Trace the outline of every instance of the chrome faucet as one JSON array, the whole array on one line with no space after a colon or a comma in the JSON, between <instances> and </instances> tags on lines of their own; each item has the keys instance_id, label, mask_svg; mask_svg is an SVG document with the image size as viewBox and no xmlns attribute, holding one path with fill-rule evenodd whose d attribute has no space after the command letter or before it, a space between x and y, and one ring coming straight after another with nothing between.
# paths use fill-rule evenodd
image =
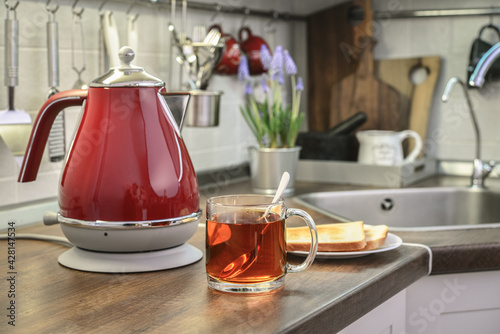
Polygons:
<instances>
[{"instance_id":1,"label":"chrome faucet","mask_svg":"<svg viewBox=\"0 0 500 334\"><path fill-rule=\"evenodd\" d=\"M473 164L473 172L471 178L471 186L475 188L485 188L484 181L493 169L495 166L495 162L491 161L487 163L483 163L481 159L481 138L478 124L469 95L467 87L463 81L453 76L448 82L441 98L443 102L449 101L450 94L453 88L457 83L462 86L465 95L473 125L476 138L475 157ZM478 68L476 68L475 74ZM500 50L500 45L498 49ZM481 64L481 62L477 65ZM472 83L472 76L471 81Z\"/></svg>"},{"instance_id":2,"label":"chrome faucet","mask_svg":"<svg viewBox=\"0 0 500 334\"><path fill-rule=\"evenodd\" d=\"M488 71L493 63L500 57L500 42L491 47L481 58L476 67L469 80L469 85L480 88L482 87L485 81L485 76Z\"/></svg>"}]
</instances>

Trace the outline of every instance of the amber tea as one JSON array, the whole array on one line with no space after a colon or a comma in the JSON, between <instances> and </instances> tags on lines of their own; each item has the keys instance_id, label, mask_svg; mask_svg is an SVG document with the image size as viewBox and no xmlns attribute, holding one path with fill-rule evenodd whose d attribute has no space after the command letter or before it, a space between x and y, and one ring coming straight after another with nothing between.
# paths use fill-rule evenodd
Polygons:
<instances>
[{"instance_id":1,"label":"amber tea","mask_svg":"<svg viewBox=\"0 0 500 334\"><path fill-rule=\"evenodd\" d=\"M218 280L235 283L258 283L273 280L284 275L286 264L285 237L285 221L273 212L267 215L267 220L263 218L264 211L245 210L231 213L219 213L207 221L206 238L206 269L208 275Z\"/></svg>"},{"instance_id":2,"label":"amber tea","mask_svg":"<svg viewBox=\"0 0 500 334\"><path fill-rule=\"evenodd\" d=\"M306 270L312 263L315 257L317 249L317 232L312 218L303 210L285 207L283 199L273 201L273 196L250 195L231 195L214 197L207 199L206 214L206 267L208 286L212 289L225 292L240 293L258 293L273 292L284 286L285 276L289 273L294 273ZM285 220L292 216L297 216L303 219L311 231L311 247L307 258L299 265L293 265L286 262L287 258L285 234Z\"/></svg>"}]
</instances>

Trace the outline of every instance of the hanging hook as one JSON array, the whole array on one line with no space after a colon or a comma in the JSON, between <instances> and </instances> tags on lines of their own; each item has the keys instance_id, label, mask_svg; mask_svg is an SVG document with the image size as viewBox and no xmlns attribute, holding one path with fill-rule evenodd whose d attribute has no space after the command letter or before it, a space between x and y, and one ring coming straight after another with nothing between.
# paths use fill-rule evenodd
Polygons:
<instances>
[{"instance_id":1,"label":"hanging hook","mask_svg":"<svg viewBox=\"0 0 500 334\"><path fill-rule=\"evenodd\" d=\"M134 0L127 10L126 13L128 15L129 15L132 9L135 5L135 0Z\"/></svg>"},{"instance_id":2,"label":"hanging hook","mask_svg":"<svg viewBox=\"0 0 500 334\"><path fill-rule=\"evenodd\" d=\"M244 7L244 15L242 20L240 26L244 26L246 23L248 17L251 13L251 11L248 7Z\"/></svg>"},{"instance_id":3,"label":"hanging hook","mask_svg":"<svg viewBox=\"0 0 500 334\"><path fill-rule=\"evenodd\" d=\"M50 5L51 0L47 0L46 5L46 11L50 14L54 15L57 11L59 9L59 5L58 4L53 8L51 9L49 5Z\"/></svg>"},{"instance_id":4,"label":"hanging hook","mask_svg":"<svg viewBox=\"0 0 500 334\"><path fill-rule=\"evenodd\" d=\"M75 7L79 0L75 0L73 7L73 17L71 35L71 55L72 67L78 75L79 80L82 73L86 68L85 47L85 43L84 32L82 23L81 18L83 12L83 8L80 12L75 11ZM75 64L75 42L76 32L79 28L80 37L82 52L82 64L79 70Z\"/></svg>"},{"instance_id":5,"label":"hanging hook","mask_svg":"<svg viewBox=\"0 0 500 334\"><path fill-rule=\"evenodd\" d=\"M85 8L83 6L79 12L77 11L76 10L76 6L79 1L80 0L75 0L75 1L72 6L72 10L73 14L80 18L81 18L81 17L83 13Z\"/></svg>"},{"instance_id":6,"label":"hanging hook","mask_svg":"<svg viewBox=\"0 0 500 334\"><path fill-rule=\"evenodd\" d=\"M279 17L279 13L276 11L274 11L271 18L269 20L266 24L264 28L265 32L268 32L273 33L276 31L275 24Z\"/></svg>"},{"instance_id":7,"label":"hanging hook","mask_svg":"<svg viewBox=\"0 0 500 334\"><path fill-rule=\"evenodd\" d=\"M102 14L104 6L107 2L109 0L103 0L101 4L98 9L98 12Z\"/></svg>"},{"instance_id":8,"label":"hanging hook","mask_svg":"<svg viewBox=\"0 0 500 334\"><path fill-rule=\"evenodd\" d=\"M18 1L17 0L15 4L13 5L15 6L9 6L8 0L6 0L4 1L6 9L10 11L15 11L20 2Z\"/></svg>"},{"instance_id":9,"label":"hanging hook","mask_svg":"<svg viewBox=\"0 0 500 334\"><path fill-rule=\"evenodd\" d=\"M136 0L134 0L128 9L127 8L126 15L129 16L130 14L132 9L135 5ZM138 13L133 16L132 22L134 22L138 19L139 15Z\"/></svg>"},{"instance_id":10,"label":"hanging hook","mask_svg":"<svg viewBox=\"0 0 500 334\"><path fill-rule=\"evenodd\" d=\"M222 10L222 6L218 3L216 2L214 6L215 10L211 17L209 21L211 23L215 23L215 21L219 16Z\"/></svg>"}]
</instances>

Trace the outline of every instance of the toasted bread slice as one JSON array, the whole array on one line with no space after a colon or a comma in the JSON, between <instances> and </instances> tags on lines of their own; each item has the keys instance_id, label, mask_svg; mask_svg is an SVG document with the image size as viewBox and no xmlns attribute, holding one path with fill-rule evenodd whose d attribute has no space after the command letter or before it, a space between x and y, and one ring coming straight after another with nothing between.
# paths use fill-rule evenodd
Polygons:
<instances>
[{"instance_id":1,"label":"toasted bread slice","mask_svg":"<svg viewBox=\"0 0 500 334\"><path fill-rule=\"evenodd\" d=\"M318 234L318 243L319 241L318 251L323 252L357 251L366 247L366 239L364 231L363 222L360 221L356 222L333 224L324 224L316 226ZM294 227L292 228L287 228L287 251L309 251L311 242L310 232L308 227Z\"/></svg>"},{"instance_id":2,"label":"toasted bread slice","mask_svg":"<svg viewBox=\"0 0 500 334\"><path fill-rule=\"evenodd\" d=\"M364 225L364 229L366 240L366 246L360 251L366 251L376 249L383 245L386 239L389 230L388 226L384 225L375 225L377 226Z\"/></svg>"}]
</instances>

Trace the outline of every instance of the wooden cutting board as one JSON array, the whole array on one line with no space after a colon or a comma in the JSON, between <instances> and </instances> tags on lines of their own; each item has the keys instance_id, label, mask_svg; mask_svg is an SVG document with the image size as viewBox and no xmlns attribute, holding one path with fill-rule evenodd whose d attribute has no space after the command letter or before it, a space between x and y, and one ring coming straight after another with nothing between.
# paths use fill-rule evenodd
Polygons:
<instances>
[{"instance_id":1,"label":"wooden cutting board","mask_svg":"<svg viewBox=\"0 0 500 334\"><path fill-rule=\"evenodd\" d=\"M400 93L400 106L402 111L410 115L412 95L415 87L411 81L409 74L412 68L418 65L419 61L419 58L406 58L402 59L392 59L374 60L374 74L381 80L395 88Z\"/></svg>"},{"instance_id":2,"label":"wooden cutting board","mask_svg":"<svg viewBox=\"0 0 500 334\"><path fill-rule=\"evenodd\" d=\"M428 57L379 60L375 62L375 72L378 78L391 85L397 89L400 95L401 101L401 111L409 114L408 128L417 132L425 140L427 133L428 120L430 111L430 107L435 90L436 84L440 71L440 66L441 60L439 56L432 56ZM428 68L428 75L424 82L418 85L414 85L410 79L410 71L417 66L422 66ZM413 147L413 142L409 148Z\"/></svg>"},{"instance_id":3,"label":"wooden cutting board","mask_svg":"<svg viewBox=\"0 0 500 334\"><path fill-rule=\"evenodd\" d=\"M416 130L425 139L429 109L439 69L439 59L435 57L427 57L378 61L374 72L372 49L366 50L360 41L364 37L371 37L372 17L370 0L352 0L313 14L308 17L308 123L309 131L323 131L327 130L358 111L365 111L368 115L368 121L361 129L386 129L399 131L410 128ZM411 68L420 62L426 64L430 70L428 78L418 90L410 81L408 75ZM358 25L353 25L349 18L349 13L356 7L360 7L365 11L364 20Z\"/></svg>"},{"instance_id":4,"label":"wooden cutting board","mask_svg":"<svg viewBox=\"0 0 500 334\"><path fill-rule=\"evenodd\" d=\"M359 43L361 36L371 36L372 26L371 0L351 0L312 14L308 17L307 24L308 81L307 87L308 91L308 125L309 131L326 131L342 120L337 118L331 119L330 110L331 101L330 97L332 86L347 76L355 72L359 63L359 54L362 47ZM364 19L354 26L351 20L352 12L355 8L364 10Z\"/></svg>"},{"instance_id":5,"label":"wooden cutting board","mask_svg":"<svg viewBox=\"0 0 500 334\"><path fill-rule=\"evenodd\" d=\"M410 116L409 129L416 131L421 136L424 143L427 135L428 118L429 117L431 101L434 94L436 84L440 70L440 57L425 57L427 58L422 58L421 65L426 67L429 71L427 78L422 84L415 86L415 87L412 97ZM414 146L410 145L410 150Z\"/></svg>"},{"instance_id":6,"label":"wooden cutting board","mask_svg":"<svg viewBox=\"0 0 500 334\"><path fill-rule=\"evenodd\" d=\"M331 89L330 117L330 121L339 122L360 111L364 111L368 117L367 121L359 130L392 130L399 131L408 127L408 113L402 113L400 103L401 101L400 94L395 88L381 80L374 75L373 53L372 52L374 42L371 38L366 47L362 50L357 70L333 85Z\"/></svg>"}]
</instances>

